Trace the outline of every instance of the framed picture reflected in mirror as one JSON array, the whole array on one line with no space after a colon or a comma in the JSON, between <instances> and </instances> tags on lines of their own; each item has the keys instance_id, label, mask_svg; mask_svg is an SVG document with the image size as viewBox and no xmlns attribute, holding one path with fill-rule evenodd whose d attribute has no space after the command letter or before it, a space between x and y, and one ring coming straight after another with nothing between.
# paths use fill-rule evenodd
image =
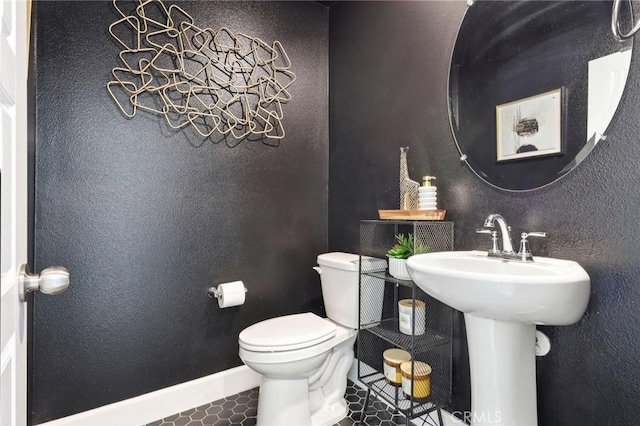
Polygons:
<instances>
[{"instance_id":1,"label":"framed picture reflected in mirror","mask_svg":"<svg viewBox=\"0 0 640 426\"><path fill-rule=\"evenodd\" d=\"M496 106L496 124L497 128L496 153L496 161L499 162L562 154L562 88L553 90Z\"/></svg>"}]
</instances>

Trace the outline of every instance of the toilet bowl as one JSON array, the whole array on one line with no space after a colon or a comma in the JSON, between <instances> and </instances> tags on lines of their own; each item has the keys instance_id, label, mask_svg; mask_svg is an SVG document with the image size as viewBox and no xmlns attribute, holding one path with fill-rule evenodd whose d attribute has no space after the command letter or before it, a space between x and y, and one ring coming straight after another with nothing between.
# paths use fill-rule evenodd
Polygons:
<instances>
[{"instance_id":1,"label":"toilet bowl","mask_svg":"<svg viewBox=\"0 0 640 426\"><path fill-rule=\"evenodd\" d=\"M349 413L345 397L347 374L354 360L353 346L356 339L359 320L358 302L360 256L353 254L337 252L319 255L316 270L320 273L324 303L328 318L322 318L312 313L302 313L268 319L247 327L239 334L239 356L246 365L263 376L259 392L257 426L328 426L337 423ZM377 312L373 314L379 322L382 308L380 289L384 292L384 282L373 283L376 290L372 292ZM382 270L386 269L386 260L367 258L368 267ZM370 312L363 316L369 322ZM369 306L368 301L363 301L364 306Z\"/></svg>"},{"instance_id":2,"label":"toilet bowl","mask_svg":"<svg viewBox=\"0 0 640 426\"><path fill-rule=\"evenodd\" d=\"M357 332L311 313L302 313L269 319L253 325L242 331L239 337L239 356L246 365L263 376L259 396L257 422L259 426L276 425L282 426L289 425L301 426L305 425L322 426L335 424L347 415L347 405L344 399L347 373L354 359L353 347Z\"/></svg>"}]
</instances>

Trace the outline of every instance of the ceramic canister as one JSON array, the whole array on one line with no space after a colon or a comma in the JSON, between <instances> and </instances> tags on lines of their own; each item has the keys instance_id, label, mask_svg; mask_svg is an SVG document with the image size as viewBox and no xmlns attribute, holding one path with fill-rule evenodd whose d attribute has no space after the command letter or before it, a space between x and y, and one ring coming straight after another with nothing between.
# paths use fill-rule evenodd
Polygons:
<instances>
[{"instance_id":1,"label":"ceramic canister","mask_svg":"<svg viewBox=\"0 0 640 426\"><path fill-rule=\"evenodd\" d=\"M388 383L389 383L395 386L401 386L402 382L402 378L400 366L403 363L412 359L410 353L404 350L395 348L393 349L387 349L383 354L383 361L384 375Z\"/></svg>"},{"instance_id":2,"label":"ceramic canister","mask_svg":"<svg viewBox=\"0 0 640 426\"><path fill-rule=\"evenodd\" d=\"M403 392L407 398L411 398L412 393L414 399L423 399L428 397L431 393L431 375L432 369L430 365L424 362L418 361L409 361L401 364L400 368L402 377L402 388ZM413 367L413 376L415 380L412 380L412 365ZM413 383L413 390L412 387L412 381Z\"/></svg>"},{"instance_id":3,"label":"ceramic canister","mask_svg":"<svg viewBox=\"0 0 640 426\"><path fill-rule=\"evenodd\" d=\"M421 335L425 333L425 302L419 300L407 299L403 299L398 302L399 330L404 334L411 335L413 331L415 335ZM414 320L414 303L415 305L415 330L412 329Z\"/></svg>"}]
</instances>

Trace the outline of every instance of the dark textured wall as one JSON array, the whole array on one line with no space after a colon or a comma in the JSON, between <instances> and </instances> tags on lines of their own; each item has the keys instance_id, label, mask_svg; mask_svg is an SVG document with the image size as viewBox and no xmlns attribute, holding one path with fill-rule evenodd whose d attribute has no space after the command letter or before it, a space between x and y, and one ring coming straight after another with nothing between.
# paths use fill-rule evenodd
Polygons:
<instances>
[{"instance_id":1,"label":"dark textured wall","mask_svg":"<svg viewBox=\"0 0 640 426\"><path fill-rule=\"evenodd\" d=\"M327 251L328 109L328 9L311 2L180 2L201 27L225 27L270 41L280 40L290 57L298 80L291 89L293 101L284 106L286 137L277 147L246 141L234 147L202 141L191 130L171 131L160 118L142 113L130 121L122 116L105 89L112 68L118 65L118 47L106 30L117 17L110 2L37 2L36 124L37 128L35 231L35 270L52 265L67 265L72 276L69 291L55 297L35 295L32 398L32 421L37 423L79 412L240 365L236 336L246 326L269 317L308 310L321 311L320 280L312 270L318 254ZM245 305L222 310L206 296L206 289L216 283L242 279L249 290Z\"/></svg>"},{"instance_id":2,"label":"dark textured wall","mask_svg":"<svg viewBox=\"0 0 640 426\"><path fill-rule=\"evenodd\" d=\"M598 144L586 160L562 180L546 188L528 193L509 193L495 189L482 182L461 162L449 128L447 108L447 82L448 66L456 32L466 6L464 2L338 2L330 8L330 141L329 237L331 250L358 250L358 220L377 217L377 208L396 208L399 197L397 192L399 147L409 146L409 173L416 180L426 173L437 176L439 204L448 210L447 218L455 222L455 249L485 249L488 241L474 232L488 213L501 212L514 228L514 235L524 230L549 232L549 239L531 242L535 254L579 261L592 277L592 293L587 313L579 324L565 327L540 327L552 339L551 353L537 361L539 418L541 426L636 425L640 410L636 397L640 392L640 371L637 367L640 350L640 267L635 243L640 237L636 211L640 206L640 171L636 156L640 127L637 118L640 113L640 48L634 52L628 86L605 141ZM468 367L463 319L457 316L454 367L454 410L470 409Z\"/></svg>"}]
</instances>

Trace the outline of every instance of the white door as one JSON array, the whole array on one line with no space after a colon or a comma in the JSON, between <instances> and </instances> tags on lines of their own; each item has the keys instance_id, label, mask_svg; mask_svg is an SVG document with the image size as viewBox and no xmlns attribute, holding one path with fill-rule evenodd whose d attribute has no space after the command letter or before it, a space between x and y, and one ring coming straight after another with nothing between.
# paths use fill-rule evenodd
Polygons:
<instances>
[{"instance_id":1,"label":"white door","mask_svg":"<svg viewBox=\"0 0 640 426\"><path fill-rule=\"evenodd\" d=\"M27 262L27 59L27 6L25 0L10 0L0 2L1 27L0 32L0 137L2 144L2 168L0 172L2 203L1 221L2 259L2 283L0 289L1 306L0 355L0 425L21 425L27 422L27 305L19 300L18 294L17 275L20 265Z\"/></svg>"},{"instance_id":2,"label":"white door","mask_svg":"<svg viewBox=\"0 0 640 426\"><path fill-rule=\"evenodd\" d=\"M27 115L26 111L27 93L27 6L24 0L0 0L0 137L2 146L0 175L1 185L1 277L0 296L1 300L0 353L0 425L26 425L26 304L19 301L17 275L20 265L27 263Z\"/></svg>"}]
</instances>

